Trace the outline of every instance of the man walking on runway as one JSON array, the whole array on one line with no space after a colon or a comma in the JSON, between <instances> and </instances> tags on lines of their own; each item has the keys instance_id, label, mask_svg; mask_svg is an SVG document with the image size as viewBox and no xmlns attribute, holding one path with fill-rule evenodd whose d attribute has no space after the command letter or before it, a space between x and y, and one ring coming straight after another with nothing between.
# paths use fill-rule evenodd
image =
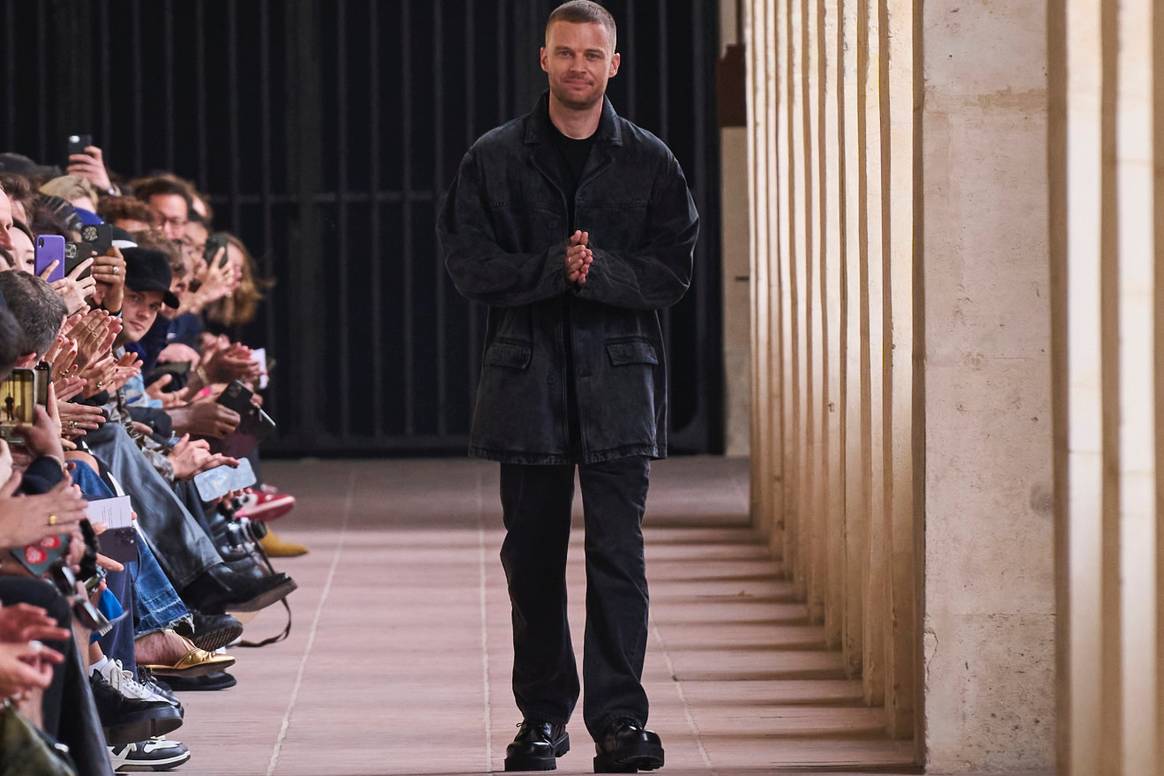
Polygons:
<instances>
[{"instance_id":1,"label":"man walking on runway","mask_svg":"<svg viewBox=\"0 0 1164 776\"><path fill-rule=\"evenodd\" d=\"M634 772L662 767L665 755L658 735L647 730L648 702L641 680L648 632L648 600L642 531L651 459L666 456L668 417L666 363L658 311L677 303L689 287L699 219L678 162L661 140L618 115L604 93L619 67L614 18L595 1L571 0L550 14L540 57L550 87L531 112L485 134L467 151L440 211L438 231L446 266L460 293L489 306L489 319L471 438L471 454L501 462L500 485L506 535L501 554L511 600L514 643L513 691L524 720L506 755L505 770L553 770L570 745L566 727L580 692L568 622L565 573L576 467L584 507L587 592L583 676L585 725L596 743L595 772Z\"/></svg>"}]
</instances>

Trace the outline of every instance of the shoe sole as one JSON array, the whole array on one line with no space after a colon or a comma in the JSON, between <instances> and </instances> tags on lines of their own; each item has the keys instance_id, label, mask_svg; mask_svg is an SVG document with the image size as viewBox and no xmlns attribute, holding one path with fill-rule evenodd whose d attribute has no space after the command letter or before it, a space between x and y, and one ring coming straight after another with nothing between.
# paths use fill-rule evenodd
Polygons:
<instances>
[{"instance_id":1,"label":"shoe sole","mask_svg":"<svg viewBox=\"0 0 1164 776\"><path fill-rule=\"evenodd\" d=\"M173 692L180 692L196 691L203 692L225 690L237 685L237 679L231 675L223 673L221 680L217 678L215 682L207 681L203 682L191 678L187 684L184 678L172 678L165 680Z\"/></svg>"},{"instance_id":2,"label":"shoe sole","mask_svg":"<svg viewBox=\"0 0 1164 776\"><path fill-rule=\"evenodd\" d=\"M297 583L289 578L286 582L247 601L239 603L230 603L224 604L224 609L228 612L257 612L272 605L285 598L297 589Z\"/></svg>"},{"instance_id":3,"label":"shoe sole","mask_svg":"<svg viewBox=\"0 0 1164 776\"><path fill-rule=\"evenodd\" d=\"M664 753L662 747L656 746L643 745L634 747L631 751L625 751L598 755L593 759L594 773L636 773L640 771L649 771L662 768L664 764Z\"/></svg>"},{"instance_id":4,"label":"shoe sole","mask_svg":"<svg viewBox=\"0 0 1164 776\"><path fill-rule=\"evenodd\" d=\"M295 508L296 503L293 499L290 503L286 502L276 503L273 502L262 506L241 510L237 514L238 517L245 517L266 522L275 520L288 514Z\"/></svg>"},{"instance_id":5,"label":"shoe sole","mask_svg":"<svg viewBox=\"0 0 1164 776\"><path fill-rule=\"evenodd\" d=\"M506 757L504 767L505 772L518 771L545 771L556 770L556 759L565 755L570 749L569 735L565 734L562 739L558 741L555 747L553 756L544 758L528 757Z\"/></svg>"},{"instance_id":6,"label":"shoe sole","mask_svg":"<svg viewBox=\"0 0 1164 776\"><path fill-rule=\"evenodd\" d=\"M181 755L164 759L141 762L127 762L117 767L114 773L141 772L161 772L173 770L191 760L191 753L187 751Z\"/></svg>"},{"instance_id":7,"label":"shoe sole","mask_svg":"<svg viewBox=\"0 0 1164 776\"><path fill-rule=\"evenodd\" d=\"M228 645L238 639L243 633L243 626L223 626L202 634L196 634L190 639L198 648L211 652Z\"/></svg>"},{"instance_id":8,"label":"shoe sole","mask_svg":"<svg viewBox=\"0 0 1164 776\"><path fill-rule=\"evenodd\" d=\"M232 657L215 655L216 661L212 663L203 663L183 669L173 669L167 666L151 665L144 666L154 675L166 681L173 678L198 678L223 671L235 665L236 660ZM220 659L223 657L227 657L227 660Z\"/></svg>"},{"instance_id":9,"label":"shoe sole","mask_svg":"<svg viewBox=\"0 0 1164 776\"><path fill-rule=\"evenodd\" d=\"M154 711L146 711L138 712L114 725L104 727L107 743L113 746L122 746L141 741L157 736L162 736L179 728L182 724L182 718L176 708L171 707L159 714Z\"/></svg>"}]
</instances>

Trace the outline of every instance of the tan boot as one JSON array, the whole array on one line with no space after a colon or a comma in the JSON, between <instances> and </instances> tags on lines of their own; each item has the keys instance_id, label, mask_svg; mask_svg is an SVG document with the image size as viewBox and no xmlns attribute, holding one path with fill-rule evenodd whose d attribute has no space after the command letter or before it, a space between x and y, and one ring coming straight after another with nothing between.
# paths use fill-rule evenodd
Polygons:
<instances>
[{"instance_id":1,"label":"tan boot","mask_svg":"<svg viewBox=\"0 0 1164 776\"><path fill-rule=\"evenodd\" d=\"M270 557L295 557L307 554L309 550L306 546L289 542L281 538L272 530L268 528L268 532L259 542L265 553Z\"/></svg>"}]
</instances>

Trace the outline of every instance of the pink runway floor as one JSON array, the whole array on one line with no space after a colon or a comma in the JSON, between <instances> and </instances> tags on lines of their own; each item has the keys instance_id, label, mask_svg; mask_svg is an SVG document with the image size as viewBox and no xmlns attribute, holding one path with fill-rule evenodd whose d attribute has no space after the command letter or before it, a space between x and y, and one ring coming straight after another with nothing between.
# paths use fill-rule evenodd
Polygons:
<instances>
[{"instance_id":1,"label":"pink runway floor","mask_svg":"<svg viewBox=\"0 0 1164 776\"><path fill-rule=\"evenodd\" d=\"M278 462L265 467L267 479L298 495L298 509L274 525L286 539L308 543L312 554L277 564L300 583L291 599L295 627L288 641L259 650L236 649L238 687L218 693L186 693L187 724L173 735L192 749L193 759L177 772L190 776L378 776L392 774L481 774L499 770L518 718L508 684L512 656L508 602L498 552L502 539L496 465L464 460ZM878 710L863 706L859 681L845 679L839 655L824 649L822 628L810 623L761 539L747 526L747 462L713 458L683 458L655 464L646 522L653 623L644 679L653 705L650 726L663 736L671 776L813 772L911 773L912 743L886 739ZM580 511L576 514L569 573L575 644L581 646L584 592ZM590 773L593 749L581 720L580 708L570 730L574 749L559 761L559 773ZM279 631L284 611L274 606L249 623L247 638L256 639Z\"/></svg>"}]
</instances>

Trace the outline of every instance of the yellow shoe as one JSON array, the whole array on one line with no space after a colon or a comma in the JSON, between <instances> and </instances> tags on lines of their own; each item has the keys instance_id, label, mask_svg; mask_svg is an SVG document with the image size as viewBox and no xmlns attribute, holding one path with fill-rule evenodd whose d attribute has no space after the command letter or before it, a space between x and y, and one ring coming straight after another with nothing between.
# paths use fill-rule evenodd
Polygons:
<instances>
[{"instance_id":1,"label":"yellow shoe","mask_svg":"<svg viewBox=\"0 0 1164 776\"><path fill-rule=\"evenodd\" d=\"M281 538L273 531L269 529L267 533L259 542L265 553L270 557L295 557L307 554L309 550L306 546L289 542Z\"/></svg>"}]
</instances>

